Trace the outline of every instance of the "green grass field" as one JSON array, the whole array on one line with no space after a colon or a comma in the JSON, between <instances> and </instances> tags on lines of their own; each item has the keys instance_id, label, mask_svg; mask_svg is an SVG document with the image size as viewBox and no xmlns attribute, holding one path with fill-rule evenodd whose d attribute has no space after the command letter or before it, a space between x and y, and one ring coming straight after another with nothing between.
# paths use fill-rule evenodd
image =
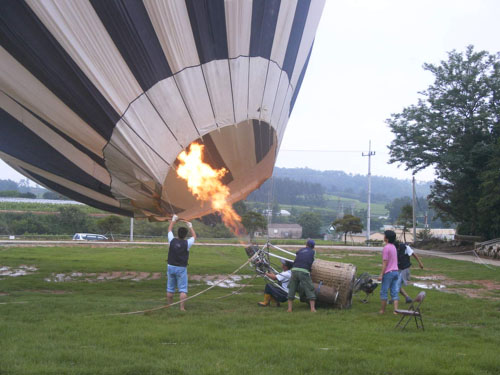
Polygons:
<instances>
[{"instance_id":1,"label":"green grass field","mask_svg":"<svg viewBox=\"0 0 500 375\"><path fill-rule=\"evenodd\" d=\"M324 198L328 201L337 203L336 202L339 200L347 204L346 208L351 206L348 206L354 202L356 210L363 209L367 209L368 204L355 199L348 198L325 194ZM385 216L389 213L385 207L386 203L371 203L371 215Z\"/></svg>"},{"instance_id":2,"label":"green grass field","mask_svg":"<svg viewBox=\"0 0 500 375\"><path fill-rule=\"evenodd\" d=\"M256 303L262 298L263 281L258 279L238 295L217 299L230 293L231 289L216 288L186 303L187 313L182 313L175 307L143 315L110 315L116 313L153 308L164 303L166 248L152 247L130 248L18 248L0 247L0 267L36 266L39 270L28 276L0 277L0 374L314 374L497 374L500 367L498 348L500 344L500 293L484 290L484 298L470 298L458 294L429 290L422 308L426 332L417 331L414 324L402 332L394 329L397 318L390 313L378 316L379 301L376 295L365 305L355 298L351 310L322 310L312 315L305 305L296 302L294 314L287 314L285 308L259 308ZM243 249L235 247L212 247L194 246L191 251L189 275L210 275L230 273L246 260ZM416 276L439 274L463 282L465 287L480 291L474 280L489 280L500 285L500 270L464 262L424 257L425 270L414 270ZM43 281L54 274L75 272L96 273L113 271L162 272L161 279L145 281L116 280L99 282L70 281L58 283ZM353 251L319 255L327 259L357 264L358 272L379 272L380 254L357 256ZM190 295L207 288L199 282L190 281ZM410 295L416 295L419 289L409 286ZM251 269L245 268L242 273L251 274Z\"/></svg>"},{"instance_id":3,"label":"green grass field","mask_svg":"<svg viewBox=\"0 0 500 375\"><path fill-rule=\"evenodd\" d=\"M0 210L11 211L25 211L58 212L61 207L77 207L82 211L88 214L109 214L108 212L100 210L90 206L86 205L64 204L58 204L26 202L0 202Z\"/></svg>"}]
</instances>

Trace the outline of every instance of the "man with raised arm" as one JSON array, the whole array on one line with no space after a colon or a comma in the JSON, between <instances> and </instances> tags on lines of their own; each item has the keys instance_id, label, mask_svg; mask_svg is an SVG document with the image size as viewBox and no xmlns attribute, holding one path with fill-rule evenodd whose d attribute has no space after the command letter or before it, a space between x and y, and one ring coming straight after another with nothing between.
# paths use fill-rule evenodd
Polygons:
<instances>
[{"instance_id":1,"label":"man with raised arm","mask_svg":"<svg viewBox=\"0 0 500 375\"><path fill-rule=\"evenodd\" d=\"M173 215L172 219L169 225L168 232L169 250L168 254L167 277L167 301L169 305L172 304L176 288L178 289L180 296L180 310L185 311L184 301L187 297L188 289L188 279L187 270L189 254L189 250L194 243L196 238L196 234L190 222L186 222L187 226L191 232L191 237L187 240L188 229L184 227L180 227L177 232L178 236L176 239L174 236L172 230L175 223L178 219L177 215Z\"/></svg>"}]
</instances>

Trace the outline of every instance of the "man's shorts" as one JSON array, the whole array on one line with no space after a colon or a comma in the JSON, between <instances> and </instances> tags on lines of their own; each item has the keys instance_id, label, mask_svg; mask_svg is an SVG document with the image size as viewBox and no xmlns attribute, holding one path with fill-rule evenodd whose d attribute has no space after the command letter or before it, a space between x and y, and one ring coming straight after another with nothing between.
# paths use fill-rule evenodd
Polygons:
<instances>
[{"instance_id":1,"label":"man's shorts","mask_svg":"<svg viewBox=\"0 0 500 375\"><path fill-rule=\"evenodd\" d=\"M183 267L168 265L167 270L167 292L171 293L175 293L176 287L180 293L188 293L188 281L187 268Z\"/></svg>"},{"instance_id":2,"label":"man's shorts","mask_svg":"<svg viewBox=\"0 0 500 375\"><path fill-rule=\"evenodd\" d=\"M408 266L408 268L401 270L397 271L399 272L399 278L398 283L400 288L402 285L407 286L410 279L411 274L410 273L410 269Z\"/></svg>"}]
</instances>

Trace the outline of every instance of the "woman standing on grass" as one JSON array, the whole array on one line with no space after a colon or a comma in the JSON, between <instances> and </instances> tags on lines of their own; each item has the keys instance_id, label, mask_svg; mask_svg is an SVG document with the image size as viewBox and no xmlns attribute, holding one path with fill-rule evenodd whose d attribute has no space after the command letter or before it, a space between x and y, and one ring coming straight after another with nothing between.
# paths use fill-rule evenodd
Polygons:
<instances>
[{"instance_id":1,"label":"woman standing on grass","mask_svg":"<svg viewBox=\"0 0 500 375\"><path fill-rule=\"evenodd\" d=\"M391 230L384 231L384 239L385 245L382 254L383 263L381 273L377 280L382 281L380 294L381 302L381 307L380 314L384 314L387 303L388 291L390 288L391 297L394 302L394 310L398 310L398 304L399 300L398 293L398 280L399 276L398 271L398 261L396 248L394 244L396 239L396 233Z\"/></svg>"}]
</instances>

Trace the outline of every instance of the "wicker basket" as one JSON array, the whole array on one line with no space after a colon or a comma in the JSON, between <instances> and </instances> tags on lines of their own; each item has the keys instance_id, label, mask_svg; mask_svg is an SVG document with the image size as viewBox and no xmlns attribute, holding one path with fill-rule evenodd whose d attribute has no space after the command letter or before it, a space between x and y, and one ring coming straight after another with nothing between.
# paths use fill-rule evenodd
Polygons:
<instances>
[{"instance_id":1,"label":"wicker basket","mask_svg":"<svg viewBox=\"0 0 500 375\"><path fill-rule=\"evenodd\" d=\"M347 308L351 307L353 290L356 272L356 266L348 263L342 263L316 259L312 266L311 277L314 284L320 286L319 292L317 288L318 301L341 308Z\"/></svg>"}]
</instances>

